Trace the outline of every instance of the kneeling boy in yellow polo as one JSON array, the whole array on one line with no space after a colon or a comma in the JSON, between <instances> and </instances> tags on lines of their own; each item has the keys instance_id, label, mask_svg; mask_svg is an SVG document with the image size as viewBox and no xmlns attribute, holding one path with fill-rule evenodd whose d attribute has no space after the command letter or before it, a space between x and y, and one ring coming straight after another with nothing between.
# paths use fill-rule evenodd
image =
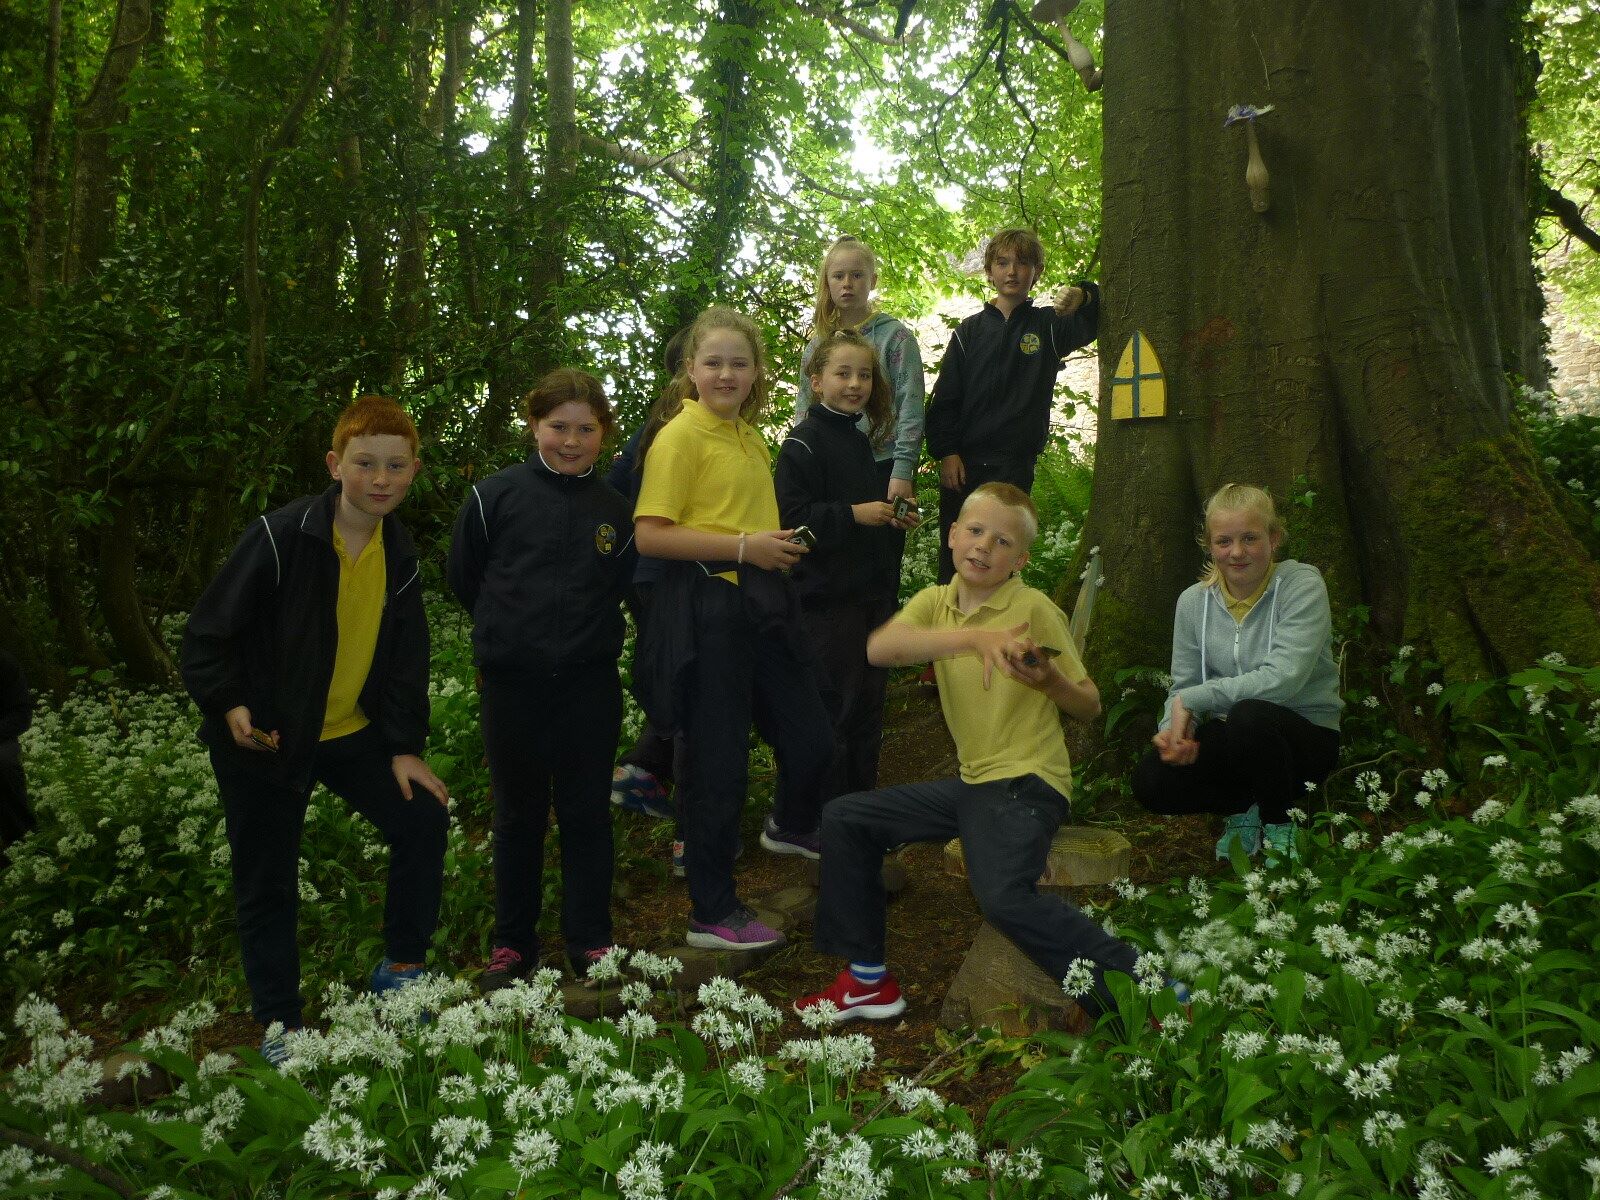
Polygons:
<instances>
[{"instance_id":1,"label":"kneeling boy in yellow polo","mask_svg":"<svg viewBox=\"0 0 1600 1200\"><path fill-rule=\"evenodd\" d=\"M813 932L817 949L849 960L830 988L795 1003L800 1012L829 1000L837 1021L896 1017L906 1006L898 984L885 967L885 900L879 876L884 853L896 844L961 837L971 886L985 918L1053 978L1062 979L1078 958L1092 963L1093 990L1080 1001L1094 1014L1106 1003L1105 971L1132 971L1137 953L1064 900L1036 890L1052 839L1068 810L1071 768L1058 713L1089 721L1100 713L1099 693L1080 662L1061 612L1047 597L1018 579L1037 529L1037 513L1028 494L1009 484L991 482L969 495L948 535L957 575L950 583L925 588L868 640L868 659L880 667L933 661L943 712L958 750L960 778L891 787L837 798L823 809L821 891Z\"/></svg>"}]
</instances>

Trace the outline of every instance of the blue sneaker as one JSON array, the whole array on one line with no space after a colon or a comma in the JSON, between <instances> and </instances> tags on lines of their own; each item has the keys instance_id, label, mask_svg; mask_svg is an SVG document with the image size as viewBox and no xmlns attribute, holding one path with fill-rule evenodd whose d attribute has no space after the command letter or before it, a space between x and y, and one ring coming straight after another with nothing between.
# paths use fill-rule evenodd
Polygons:
<instances>
[{"instance_id":1,"label":"blue sneaker","mask_svg":"<svg viewBox=\"0 0 1600 1200\"><path fill-rule=\"evenodd\" d=\"M280 1035L271 1035L263 1038L260 1048L260 1054L269 1067L281 1071L290 1056L284 1037Z\"/></svg>"},{"instance_id":2,"label":"blue sneaker","mask_svg":"<svg viewBox=\"0 0 1600 1200\"><path fill-rule=\"evenodd\" d=\"M611 792L611 803L620 808L657 819L672 819L676 815L667 790L656 776L634 765L622 764L614 770Z\"/></svg>"},{"instance_id":3,"label":"blue sneaker","mask_svg":"<svg viewBox=\"0 0 1600 1200\"><path fill-rule=\"evenodd\" d=\"M1224 832L1216 844L1215 857L1219 860L1227 860L1230 856L1232 842L1237 839L1246 856L1254 857L1262 850L1263 828L1257 805L1253 805L1244 812L1228 816L1224 823Z\"/></svg>"},{"instance_id":4,"label":"blue sneaker","mask_svg":"<svg viewBox=\"0 0 1600 1200\"><path fill-rule=\"evenodd\" d=\"M406 987L418 980L424 974L425 968L422 963L401 963L385 957L372 973L369 983L370 990L375 996Z\"/></svg>"}]
</instances>

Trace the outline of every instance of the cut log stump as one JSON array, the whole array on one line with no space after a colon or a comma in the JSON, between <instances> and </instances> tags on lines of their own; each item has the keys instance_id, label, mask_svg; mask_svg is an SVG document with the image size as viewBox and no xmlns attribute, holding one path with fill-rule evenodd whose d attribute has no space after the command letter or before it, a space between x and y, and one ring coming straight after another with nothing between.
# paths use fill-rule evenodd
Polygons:
<instances>
[{"instance_id":1,"label":"cut log stump","mask_svg":"<svg viewBox=\"0 0 1600 1200\"><path fill-rule=\"evenodd\" d=\"M1003 935L986 922L980 928L947 993L939 1021L944 1028L952 1030L980 1026L996 1028L1008 1036L1023 1036L1049 1029L1080 1036L1092 1029L1093 1021L1080 1006L1064 994L1059 981L1050 978Z\"/></svg>"},{"instance_id":2,"label":"cut log stump","mask_svg":"<svg viewBox=\"0 0 1600 1200\"><path fill-rule=\"evenodd\" d=\"M907 866L898 852L885 857L881 873L881 881L887 895L891 899L897 897L907 886L909 876ZM820 861L813 860L806 863L806 879L812 888L820 888Z\"/></svg>"},{"instance_id":3,"label":"cut log stump","mask_svg":"<svg viewBox=\"0 0 1600 1200\"><path fill-rule=\"evenodd\" d=\"M1101 827L1064 825L1057 831L1038 885L1043 890L1059 892L1071 887L1107 883L1129 875L1132 845L1121 833ZM948 872L965 879L967 872L960 839L953 839L945 846L945 865Z\"/></svg>"}]
</instances>

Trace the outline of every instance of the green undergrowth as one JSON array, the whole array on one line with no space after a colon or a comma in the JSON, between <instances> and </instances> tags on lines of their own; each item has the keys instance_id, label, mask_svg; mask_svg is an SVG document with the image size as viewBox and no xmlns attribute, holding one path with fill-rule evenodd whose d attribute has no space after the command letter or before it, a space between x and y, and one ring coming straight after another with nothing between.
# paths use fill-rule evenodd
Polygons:
<instances>
[{"instance_id":1,"label":"green undergrowth","mask_svg":"<svg viewBox=\"0 0 1600 1200\"><path fill-rule=\"evenodd\" d=\"M1146 952L1136 977L1112 977L1116 1003L1086 1039L1042 1035L1025 1048L1031 1068L980 1124L927 1087L953 1060L928 1047L927 1077L879 1082L871 1039L832 1033L781 1041L771 1004L728 983L711 985L692 1014L670 1000L671 959L618 956L631 985L601 1021L565 1017L550 975L487 1005L447 972L384 1004L350 991L376 956L382 850L337 804L318 799L307 835L302 934L322 1031L295 1038L291 1069L273 1073L252 1053L197 1055L196 1034L237 996L225 851L204 761L189 740L190 713L170 698L96 690L41 718L25 742L44 827L11 856L0 926L11 1072L0 1084L0 1127L83 1156L154 1197L399 1197L777 1195L835 1198L1056 1196L1200 1200L1201 1196L1570 1197L1594 1194L1600 1169L1600 998L1600 671L1549 659L1504 681L1447 685L1404 649L1371 700L1352 698L1345 766L1305 804L1298 866L1268 870L1239 857L1220 878L1122 883L1097 916ZM98 1061L74 1026L95 1015L81 997L108 995L160 1022L130 1047L181 1086L131 1110L97 1111ZM446 930L482 940L488 898L482 828L454 831ZM447 670L436 687L436 750L458 792L476 786L469 681ZM0 1192L35 1195L113 1195L33 1142L0 1149ZM1440 752L1396 728L1399 704L1410 720L1434 722ZM1170 973L1195 989L1186 1008L1162 985ZM993 1039L958 1046L953 1059L989 1052ZM440 654L463 655L442 631Z\"/></svg>"}]
</instances>

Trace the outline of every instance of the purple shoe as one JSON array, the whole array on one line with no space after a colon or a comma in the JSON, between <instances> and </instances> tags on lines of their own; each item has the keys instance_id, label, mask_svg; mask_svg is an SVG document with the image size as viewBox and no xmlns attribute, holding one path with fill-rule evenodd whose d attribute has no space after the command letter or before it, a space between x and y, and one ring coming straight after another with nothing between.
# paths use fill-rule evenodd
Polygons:
<instances>
[{"instance_id":1,"label":"purple shoe","mask_svg":"<svg viewBox=\"0 0 1600 1200\"><path fill-rule=\"evenodd\" d=\"M688 945L701 948L740 950L752 950L766 948L784 942L784 935L758 919L753 911L741 904L728 916L715 923L702 923L690 918L686 941Z\"/></svg>"},{"instance_id":2,"label":"purple shoe","mask_svg":"<svg viewBox=\"0 0 1600 1200\"><path fill-rule=\"evenodd\" d=\"M767 816L760 837L760 845L771 853L782 855L798 855L811 860L820 860L820 829L809 833L797 834L780 830L773 817Z\"/></svg>"}]
</instances>

